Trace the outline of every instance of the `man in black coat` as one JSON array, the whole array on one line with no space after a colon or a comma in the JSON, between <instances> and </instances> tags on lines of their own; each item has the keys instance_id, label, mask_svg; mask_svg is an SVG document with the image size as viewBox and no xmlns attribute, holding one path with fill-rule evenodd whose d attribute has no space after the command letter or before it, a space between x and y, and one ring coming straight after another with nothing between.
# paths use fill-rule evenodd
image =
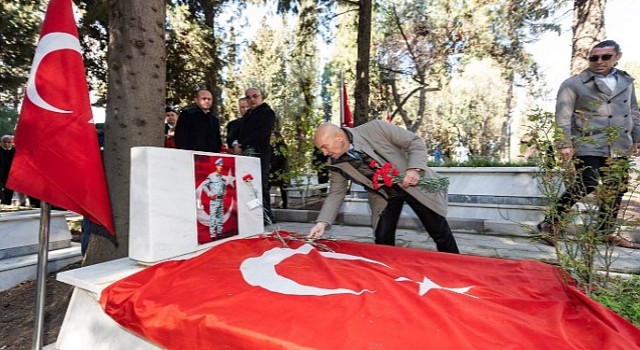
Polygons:
<instances>
[{"instance_id":1,"label":"man in black coat","mask_svg":"<svg viewBox=\"0 0 640 350\"><path fill-rule=\"evenodd\" d=\"M218 118L212 115L210 111L213 99L211 91L201 89L196 94L194 100L195 106L182 111L176 124L174 137L176 144L176 148L190 150L219 153L221 149L222 143Z\"/></svg>"},{"instance_id":2,"label":"man in black coat","mask_svg":"<svg viewBox=\"0 0 640 350\"><path fill-rule=\"evenodd\" d=\"M0 204L11 205L11 203L14 191L6 187L6 183L8 179L9 172L15 154L14 139L13 135L3 135L0 139Z\"/></svg>"},{"instance_id":3,"label":"man in black coat","mask_svg":"<svg viewBox=\"0 0 640 350\"><path fill-rule=\"evenodd\" d=\"M234 149L234 143L237 143L237 134L240 123L241 118L246 114L249 109L249 103L247 97L241 97L238 101L239 117L233 120L228 122L226 128L226 139L227 145L230 149Z\"/></svg>"},{"instance_id":4,"label":"man in black coat","mask_svg":"<svg viewBox=\"0 0 640 350\"><path fill-rule=\"evenodd\" d=\"M260 158L261 164L261 176L263 196L263 205L266 217L265 221L274 219L271 209L268 179L269 173L271 154L270 138L275 122L275 114L268 104L264 103L262 93L257 87L250 87L245 92L245 97L248 99L250 108L248 112L242 117L237 130L237 139L238 143L234 147L234 153L248 156L252 156Z\"/></svg>"}]
</instances>

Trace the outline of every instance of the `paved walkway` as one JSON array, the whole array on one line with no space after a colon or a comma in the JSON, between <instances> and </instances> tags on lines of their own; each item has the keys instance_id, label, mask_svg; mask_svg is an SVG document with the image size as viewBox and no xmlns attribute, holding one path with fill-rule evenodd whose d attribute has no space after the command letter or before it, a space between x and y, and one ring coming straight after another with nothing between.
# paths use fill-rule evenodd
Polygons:
<instances>
[{"instance_id":1,"label":"paved walkway","mask_svg":"<svg viewBox=\"0 0 640 350\"><path fill-rule=\"evenodd\" d=\"M462 254L489 257L516 259L526 259L537 260L556 264L556 255L555 248L539 242L535 242L529 238L518 236L495 236L453 231ZM613 261L611 271L616 273L633 274L640 274L640 250L615 247L612 256ZM436 251L435 244L424 230L403 228L397 230L396 242L399 246ZM325 237L343 240L351 240L360 242L373 243L373 236L371 228L363 226L334 225L325 235ZM313 224L309 222L279 221L273 226L279 229L304 234L308 233ZM602 266L602 259L600 259L599 265ZM603 245L601 252L605 250Z\"/></svg>"}]
</instances>

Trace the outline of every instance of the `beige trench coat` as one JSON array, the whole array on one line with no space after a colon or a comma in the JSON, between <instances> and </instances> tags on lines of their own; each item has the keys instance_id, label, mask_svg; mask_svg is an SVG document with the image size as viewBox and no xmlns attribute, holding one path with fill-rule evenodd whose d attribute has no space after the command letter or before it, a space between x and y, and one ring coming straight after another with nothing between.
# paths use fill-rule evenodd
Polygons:
<instances>
[{"instance_id":1,"label":"beige trench coat","mask_svg":"<svg viewBox=\"0 0 640 350\"><path fill-rule=\"evenodd\" d=\"M356 150L367 155L381 164L390 162L404 174L408 168L422 169L426 177L440 177L435 171L427 167L428 153L423 140L414 134L397 126L384 121L376 120L348 130L352 133L354 146ZM316 222L325 222L331 225L337 217L349 188L349 178L366 187L369 196L369 202L372 212L372 227L376 227L379 215L386 206L385 192L375 191L371 180L363 175L347 162L329 164L331 170L330 189ZM435 212L444 217L447 215L447 193L443 192L432 193L422 190L417 186L411 186L405 190L410 195Z\"/></svg>"}]
</instances>

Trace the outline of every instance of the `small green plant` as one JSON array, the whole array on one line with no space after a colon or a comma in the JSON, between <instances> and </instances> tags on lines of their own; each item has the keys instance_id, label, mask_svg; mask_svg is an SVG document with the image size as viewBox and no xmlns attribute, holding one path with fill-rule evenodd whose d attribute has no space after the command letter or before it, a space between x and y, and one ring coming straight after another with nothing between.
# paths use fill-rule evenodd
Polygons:
<instances>
[{"instance_id":1,"label":"small green plant","mask_svg":"<svg viewBox=\"0 0 640 350\"><path fill-rule=\"evenodd\" d=\"M555 126L553 113L535 111L529 116L530 126L531 144L539 150L537 158L539 169L539 187L546 199L545 216L548 221L554 223L554 237L546 237L555 243L556 256L561 267L571 274L581 288L590 296L597 287L606 286L610 277L609 271L613 260L613 246L605 243L606 234L618 232L622 226L635 225L621 221L628 203L623 203L619 207L615 205L616 194L626 186L630 193L636 189L627 184L629 169L628 161L623 158L611 158L607 160L607 165L600 168L604 175L599 178L599 184L590 196L582 196L586 190L576 191L576 195L580 197L578 203L561 215L558 205L563 189L580 185L581 178L575 169L582 167L575 159L564 161L555 148L556 145L566 144L562 131ZM620 134L614 130L607 130L606 134L611 138L610 143ZM597 274L598 270L604 271L604 275ZM586 135L578 140L589 139ZM614 214L617 210L619 214L617 219Z\"/></svg>"},{"instance_id":2,"label":"small green plant","mask_svg":"<svg viewBox=\"0 0 640 350\"><path fill-rule=\"evenodd\" d=\"M67 219L67 224L72 235L80 235L82 230L82 219Z\"/></svg>"},{"instance_id":3,"label":"small green plant","mask_svg":"<svg viewBox=\"0 0 640 350\"><path fill-rule=\"evenodd\" d=\"M597 288L591 295L592 298L613 311L638 327L640 327L640 276L632 276L628 278L612 278L605 288Z\"/></svg>"},{"instance_id":4,"label":"small green plant","mask_svg":"<svg viewBox=\"0 0 640 350\"><path fill-rule=\"evenodd\" d=\"M533 160L529 160L526 162L503 162L491 157L470 157L467 161L463 162L447 161L443 163L438 162L434 161L430 161L426 164L430 167L511 167L534 166L539 165Z\"/></svg>"}]
</instances>

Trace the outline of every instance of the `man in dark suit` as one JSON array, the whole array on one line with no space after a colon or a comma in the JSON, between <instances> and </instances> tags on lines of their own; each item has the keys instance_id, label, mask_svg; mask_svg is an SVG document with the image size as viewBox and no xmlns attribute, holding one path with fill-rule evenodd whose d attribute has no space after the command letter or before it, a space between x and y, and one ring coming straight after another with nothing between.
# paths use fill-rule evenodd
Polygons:
<instances>
[{"instance_id":1,"label":"man in dark suit","mask_svg":"<svg viewBox=\"0 0 640 350\"><path fill-rule=\"evenodd\" d=\"M245 96L249 102L250 110L242 117L238 128L237 139L238 143L234 147L234 153L248 156L252 156L260 158L261 164L261 174L263 202L263 207L268 218L272 223L274 218L271 212L270 198L268 181L271 155L270 137L275 123L275 114L269 105L263 102L263 96L261 91L255 87L250 87L245 92ZM267 218L264 219L268 223Z\"/></svg>"},{"instance_id":2,"label":"man in dark suit","mask_svg":"<svg viewBox=\"0 0 640 350\"><path fill-rule=\"evenodd\" d=\"M228 122L226 128L226 139L227 145L230 149L234 149L234 143L238 143L237 138L237 134L241 119L247 112L250 109L248 99L245 97L241 97L238 101L239 117L233 120Z\"/></svg>"},{"instance_id":3,"label":"man in dark suit","mask_svg":"<svg viewBox=\"0 0 640 350\"><path fill-rule=\"evenodd\" d=\"M202 89L196 93L194 100L195 106L184 110L181 112L175 127L175 137L176 148L189 150L219 153L221 149L222 143L220 132L220 125L217 117L212 115L210 111L213 99L212 92Z\"/></svg>"}]
</instances>

